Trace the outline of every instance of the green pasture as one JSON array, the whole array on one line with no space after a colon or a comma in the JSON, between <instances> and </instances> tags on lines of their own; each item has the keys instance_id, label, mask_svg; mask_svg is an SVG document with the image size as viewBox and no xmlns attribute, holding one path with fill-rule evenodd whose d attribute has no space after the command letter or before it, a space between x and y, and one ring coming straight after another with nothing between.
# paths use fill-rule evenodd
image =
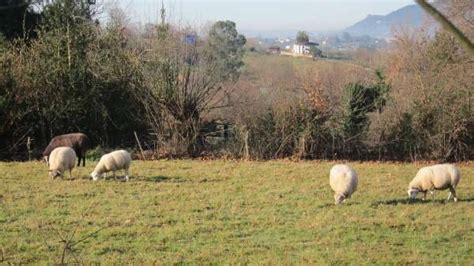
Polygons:
<instances>
[{"instance_id":1,"label":"green pasture","mask_svg":"<svg viewBox=\"0 0 474 266\"><path fill-rule=\"evenodd\" d=\"M225 161L162 160L146 162L132 162L130 183L110 179L93 182L88 178L95 162L88 161L87 166L73 169L74 180L50 180L46 167L42 162L19 163L0 163L0 263L28 264L81 263L126 264L172 264L176 263L215 264L407 264L474 265L474 163L459 164L462 178L457 190L460 201L445 203L448 191L437 192L434 199L408 204L406 191L408 183L423 164L373 163L350 162L359 174L359 189L345 204L335 207L328 181L328 172L334 162L306 161L302 162L282 161L257 162Z\"/></svg>"}]
</instances>

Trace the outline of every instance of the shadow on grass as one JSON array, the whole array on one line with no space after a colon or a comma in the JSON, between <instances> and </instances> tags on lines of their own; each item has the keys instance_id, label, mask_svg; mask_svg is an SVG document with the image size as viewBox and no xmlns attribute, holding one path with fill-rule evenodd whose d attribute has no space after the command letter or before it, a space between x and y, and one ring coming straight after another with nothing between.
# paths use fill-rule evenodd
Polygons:
<instances>
[{"instance_id":1,"label":"shadow on grass","mask_svg":"<svg viewBox=\"0 0 474 266\"><path fill-rule=\"evenodd\" d=\"M316 206L317 209L321 209L325 208L337 206L333 203L332 204L328 203L326 204L324 204Z\"/></svg>"},{"instance_id":2,"label":"shadow on grass","mask_svg":"<svg viewBox=\"0 0 474 266\"><path fill-rule=\"evenodd\" d=\"M391 206L400 205L423 204L435 203L438 204L444 204L449 203L444 199L438 199L434 200L428 199L423 201L422 199L417 199L411 200L406 198L404 199L396 199L381 201L377 201L371 204L371 207L376 207L382 205L393 205ZM474 202L474 198L472 196L471 198L459 199L458 198L458 202ZM455 203L452 199L449 202Z\"/></svg>"},{"instance_id":3,"label":"shadow on grass","mask_svg":"<svg viewBox=\"0 0 474 266\"><path fill-rule=\"evenodd\" d=\"M458 198L458 202L474 202L474 197L469 197L471 198L459 199Z\"/></svg>"},{"instance_id":4,"label":"shadow on grass","mask_svg":"<svg viewBox=\"0 0 474 266\"><path fill-rule=\"evenodd\" d=\"M110 175L105 178L101 177L96 181L110 181L125 182L125 176L121 175L117 175L115 179L112 175ZM88 181L93 181L92 177L89 175L84 175L79 177L75 177L72 179L66 180L69 181L83 180ZM135 178L131 176L130 175L129 180L133 180Z\"/></svg>"},{"instance_id":5,"label":"shadow on grass","mask_svg":"<svg viewBox=\"0 0 474 266\"><path fill-rule=\"evenodd\" d=\"M424 204L430 202L428 201L423 201L419 199L411 200L410 200L406 198L404 199L393 199L389 200L377 201L371 204L371 207L376 207L382 205L399 205L418 204Z\"/></svg>"},{"instance_id":6,"label":"shadow on grass","mask_svg":"<svg viewBox=\"0 0 474 266\"><path fill-rule=\"evenodd\" d=\"M181 183L188 182L189 180L185 178L180 176L175 176L171 177L167 176L159 175L157 176L155 176L143 177L142 181L155 182L160 182L177 183Z\"/></svg>"},{"instance_id":7,"label":"shadow on grass","mask_svg":"<svg viewBox=\"0 0 474 266\"><path fill-rule=\"evenodd\" d=\"M84 176L73 176L71 179L68 175L67 177L60 178L62 177L57 177L53 179L50 177L48 177L48 180L54 182L73 182L79 180L83 180L87 178Z\"/></svg>"},{"instance_id":8,"label":"shadow on grass","mask_svg":"<svg viewBox=\"0 0 474 266\"><path fill-rule=\"evenodd\" d=\"M218 182L223 180L217 179L202 178L200 179L192 179L180 176L171 176L173 177L167 176L160 175L156 176L151 176L139 178L138 180L146 181L151 182L175 183L184 183L188 182L199 183Z\"/></svg>"},{"instance_id":9,"label":"shadow on grass","mask_svg":"<svg viewBox=\"0 0 474 266\"><path fill-rule=\"evenodd\" d=\"M89 175L82 175L84 176L76 177L75 178L75 179L80 180L92 180L92 177Z\"/></svg>"},{"instance_id":10,"label":"shadow on grass","mask_svg":"<svg viewBox=\"0 0 474 266\"><path fill-rule=\"evenodd\" d=\"M338 207L349 206L360 205L360 203L356 202L345 202L337 205L333 203L328 203L316 206L317 209L320 209L332 207Z\"/></svg>"},{"instance_id":11,"label":"shadow on grass","mask_svg":"<svg viewBox=\"0 0 474 266\"><path fill-rule=\"evenodd\" d=\"M196 180L192 180L188 178L180 176L171 176L158 175L156 176L136 176L138 177L130 176L129 181L141 181L159 183L161 182L166 183L181 183L190 182L203 183L218 182L222 181L221 179L203 178ZM71 182L78 181L93 181L90 175L83 175L81 176L75 176L71 179L68 177L62 178L64 179L58 178L54 179L57 181ZM117 175L115 179L110 175L105 178L101 177L96 181L110 181L125 182L125 176Z\"/></svg>"}]
</instances>

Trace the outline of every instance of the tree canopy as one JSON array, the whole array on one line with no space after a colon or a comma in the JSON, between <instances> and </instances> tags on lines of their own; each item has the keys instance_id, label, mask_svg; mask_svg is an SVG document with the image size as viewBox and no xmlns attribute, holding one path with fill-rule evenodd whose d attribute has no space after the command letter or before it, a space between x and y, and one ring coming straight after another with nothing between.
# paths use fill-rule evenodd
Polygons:
<instances>
[{"instance_id":1,"label":"tree canopy","mask_svg":"<svg viewBox=\"0 0 474 266\"><path fill-rule=\"evenodd\" d=\"M244 46L246 42L246 37L238 33L235 22L230 21L218 21L210 28L206 46L206 52L209 61L213 61L215 64L214 72L218 72L222 79L223 80L235 80L238 78L240 69L243 65Z\"/></svg>"},{"instance_id":2,"label":"tree canopy","mask_svg":"<svg viewBox=\"0 0 474 266\"><path fill-rule=\"evenodd\" d=\"M301 44L309 42L309 38L308 34L304 31L299 31L297 34L297 35L296 39L297 43Z\"/></svg>"}]
</instances>

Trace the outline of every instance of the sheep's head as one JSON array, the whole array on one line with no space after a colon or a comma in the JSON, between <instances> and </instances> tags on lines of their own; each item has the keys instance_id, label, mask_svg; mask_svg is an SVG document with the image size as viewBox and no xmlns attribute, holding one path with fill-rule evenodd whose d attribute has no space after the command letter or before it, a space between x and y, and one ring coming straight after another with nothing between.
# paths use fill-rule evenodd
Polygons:
<instances>
[{"instance_id":1,"label":"sheep's head","mask_svg":"<svg viewBox=\"0 0 474 266\"><path fill-rule=\"evenodd\" d=\"M97 181L99 177L99 174L98 173L94 171L94 172L91 173L91 176L94 181Z\"/></svg>"},{"instance_id":2,"label":"sheep's head","mask_svg":"<svg viewBox=\"0 0 474 266\"><path fill-rule=\"evenodd\" d=\"M55 179L57 177L62 176L62 172L59 170L50 170L50 175L52 179Z\"/></svg>"},{"instance_id":3,"label":"sheep's head","mask_svg":"<svg viewBox=\"0 0 474 266\"><path fill-rule=\"evenodd\" d=\"M345 200L345 196L343 194L339 193L338 193L334 195L335 203L337 205L341 203Z\"/></svg>"},{"instance_id":4,"label":"sheep's head","mask_svg":"<svg viewBox=\"0 0 474 266\"><path fill-rule=\"evenodd\" d=\"M410 199L413 199L411 200L415 199L419 191L418 189L414 188L409 188L407 192Z\"/></svg>"}]
</instances>

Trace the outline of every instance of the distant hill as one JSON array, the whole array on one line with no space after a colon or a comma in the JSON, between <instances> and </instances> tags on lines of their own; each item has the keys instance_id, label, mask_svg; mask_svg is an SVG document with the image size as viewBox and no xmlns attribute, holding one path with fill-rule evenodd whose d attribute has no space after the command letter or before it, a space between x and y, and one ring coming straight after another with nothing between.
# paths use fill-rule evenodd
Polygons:
<instances>
[{"instance_id":1,"label":"distant hill","mask_svg":"<svg viewBox=\"0 0 474 266\"><path fill-rule=\"evenodd\" d=\"M392 29L397 26L408 27L413 28L421 26L423 19L424 15L424 11L417 5L408 5L389 14L384 16L382 15L370 15L363 20L343 30L354 36L358 36L367 35L376 38L384 38L392 36Z\"/></svg>"}]
</instances>

